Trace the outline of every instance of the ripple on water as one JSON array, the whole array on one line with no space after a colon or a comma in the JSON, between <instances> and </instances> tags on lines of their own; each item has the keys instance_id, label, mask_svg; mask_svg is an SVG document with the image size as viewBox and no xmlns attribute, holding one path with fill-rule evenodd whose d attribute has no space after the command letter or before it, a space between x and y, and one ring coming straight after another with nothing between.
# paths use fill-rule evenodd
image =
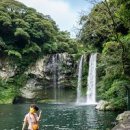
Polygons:
<instances>
[{"instance_id":1,"label":"ripple on water","mask_svg":"<svg viewBox=\"0 0 130 130\"><path fill-rule=\"evenodd\" d=\"M42 115L42 120L41 118L40 126L41 130L105 130L108 128L112 129L111 128L113 127L111 123L112 122L114 121L118 113L114 112L100 112L96 110L94 106L78 106L70 104L69 105L61 104L39 104L40 110L41 108L43 112ZM29 104L24 104L20 105L6 105L0 106L1 110L0 117L0 130L20 130L22 126L22 123L24 116L28 110ZM10 116L9 117L7 113L9 113Z\"/></svg>"}]
</instances>

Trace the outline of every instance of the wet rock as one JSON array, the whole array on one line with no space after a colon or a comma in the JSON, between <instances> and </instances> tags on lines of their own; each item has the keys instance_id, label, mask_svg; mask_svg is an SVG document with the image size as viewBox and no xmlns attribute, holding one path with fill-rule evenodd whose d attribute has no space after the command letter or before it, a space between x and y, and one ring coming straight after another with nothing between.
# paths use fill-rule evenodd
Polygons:
<instances>
[{"instance_id":1,"label":"wet rock","mask_svg":"<svg viewBox=\"0 0 130 130\"><path fill-rule=\"evenodd\" d=\"M74 64L76 64L76 63L71 55L70 55L66 53L61 53L63 54L57 54L44 56L44 57L38 60L37 60L35 64L30 66L27 72L24 72L28 75L33 75L33 77L36 77L36 81L38 79L44 80L43 81L41 84L43 83L44 87L45 85L48 86L52 86L53 82L58 82L55 84L59 84L61 86L66 86L66 84L64 83L68 82L68 79L73 79L71 78L76 77L76 68L74 68Z\"/></svg>"},{"instance_id":2,"label":"wet rock","mask_svg":"<svg viewBox=\"0 0 130 130\"><path fill-rule=\"evenodd\" d=\"M70 54L64 53L60 54L56 54L44 56L36 61L36 63L30 66L29 67L27 71L24 73L28 76L28 80L24 87L21 90L21 96L28 99L32 99L36 97L36 91L39 90L44 91L44 88L51 88L55 86L56 87L68 88L68 86L71 87L69 86L73 87L75 85L69 81L72 81L75 77L75 80L77 80L76 75L76 69L77 69L75 64L77 64L77 63Z\"/></svg>"},{"instance_id":3,"label":"wet rock","mask_svg":"<svg viewBox=\"0 0 130 130\"><path fill-rule=\"evenodd\" d=\"M102 100L100 101L99 101L96 107L96 109L101 110L106 110L106 107L108 107L109 102Z\"/></svg>"},{"instance_id":4,"label":"wet rock","mask_svg":"<svg viewBox=\"0 0 130 130\"><path fill-rule=\"evenodd\" d=\"M120 122L124 122L129 119L130 119L130 111L126 111L122 113L117 116L116 120Z\"/></svg>"},{"instance_id":5,"label":"wet rock","mask_svg":"<svg viewBox=\"0 0 130 130\"><path fill-rule=\"evenodd\" d=\"M117 124L112 130L130 130L130 111L125 111L125 112L118 115L116 119L119 123L118 122L118 126Z\"/></svg>"},{"instance_id":6,"label":"wet rock","mask_svg":"<svg viewBox=\"0 0 130 130\"><path fill-rule=\"evenodd\" d=\"M42 88L42 86L38 85L38 81L37 83L36 79L30 79L26 82L28 83L22 88L21 88L20 92L21 90L21 96L24 98L31 99L35 98L37 94L36 93L37 90L41 90Z\"/></svg>"}]
</instances>

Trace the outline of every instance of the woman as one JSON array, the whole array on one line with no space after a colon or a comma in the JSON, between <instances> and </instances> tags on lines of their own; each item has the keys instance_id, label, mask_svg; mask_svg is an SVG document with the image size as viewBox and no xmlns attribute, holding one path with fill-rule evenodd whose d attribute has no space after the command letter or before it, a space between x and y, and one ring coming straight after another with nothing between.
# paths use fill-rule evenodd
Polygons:
<instances>
[{"instance_id":1,"label":"woman","mask_svg":"<svg viewBox=\"0 0 130 130\"><path fill-rule=\"evenodd\" d=\"M28 114L25 115L24 121L23 125L22 130L25 130L26 125L28 124L28 130L39 130L39 121L41 117L41 113L42 111L39 112L39 114L38 116L36 112L40 109L34 104L30 106L30 110Z\"/></svg>"}]
</instances>

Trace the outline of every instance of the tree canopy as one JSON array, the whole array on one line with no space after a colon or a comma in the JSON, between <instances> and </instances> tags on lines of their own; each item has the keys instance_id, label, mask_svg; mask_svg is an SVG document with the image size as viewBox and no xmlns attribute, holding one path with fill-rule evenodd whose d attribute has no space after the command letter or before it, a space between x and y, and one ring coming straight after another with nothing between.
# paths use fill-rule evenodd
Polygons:
<instances>
[{"instance_id":1,"label":"tree canopy","mask_svg":"<svg viewBox=\"0 0 130 130\"><path fill-rule=\"evenodd\" d=\"M126 105L127 99L127 97L126 88L130 88L129 84L130 80L130 51L129 53L130 47L130 7L129 9L130 1L128 0L103 0L105 1L90 0L95 4L94 6L89 14L84 14L81 18L79 23L83 26L82 27L79 33L79 37L82 42L88 47L92 46L93 47L97 49L100 55L98 63L97 72L98 70L98 81L97 86L98 86L97 90L100 97L109 101L112 102L113 106L116 109L121 108Z\"/></svg>"},{"instance_id":2,"label":"tree canopy","mask_svg":"<svg viewBox=\"0 0 130 130\"><path fill-rule=\"evenodd\" d=\"M21 3L14 0L1 0L0 3L0 30L1 48L0 50L8 54L13 55L17 54L13 52L15 52L19 53L20 57L24 56L24 54L29 54L36 53L34 54L45 53L54 53L58 52L59 53L61 52L72 51L73 54L77 49L77 48L73 49L73 51L71 46L75 47L75 41L70 38L70 34L68 32L59 30L55 22L49 15L45 15L38 12L34 9L28 7ZM3 44L1 43L4 43L4 47L3 49Z\"/></svg>"}]
</instances>

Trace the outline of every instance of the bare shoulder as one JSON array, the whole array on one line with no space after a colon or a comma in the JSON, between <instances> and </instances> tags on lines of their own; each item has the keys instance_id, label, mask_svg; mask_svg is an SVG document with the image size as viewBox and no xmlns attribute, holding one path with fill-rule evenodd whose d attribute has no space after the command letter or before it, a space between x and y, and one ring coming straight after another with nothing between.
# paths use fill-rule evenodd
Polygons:
<instances>
[{"instance_id":1,"label":"bare shoulder","mask_svg":"<svg viewBox=\"0 0 130 130\"><path fill-rule=\"evenodd\" d=\"M28 112L25 116L23 121L26 122L28 119L29 116Z\"/></svg>"},{"instance_id":2,"label":"bare shoulder","mask_svg":"<svg viewBox=\"0 0 130 130\"><path fill-rule=\"evenodd\" d=\"M34 117L38 117L38 114L37 113L33 114L36 116Z\"/></svg>"},{"instance_id":3,"label":"bare shoulder","mask_svg":"<svg viewBox=\"0 0 130 130\"><path fill-rule=\"evenodd\" d=\"M28 117L29 115L29 113L25 114L25 117Z\"/></svg>"}]
</instances>

